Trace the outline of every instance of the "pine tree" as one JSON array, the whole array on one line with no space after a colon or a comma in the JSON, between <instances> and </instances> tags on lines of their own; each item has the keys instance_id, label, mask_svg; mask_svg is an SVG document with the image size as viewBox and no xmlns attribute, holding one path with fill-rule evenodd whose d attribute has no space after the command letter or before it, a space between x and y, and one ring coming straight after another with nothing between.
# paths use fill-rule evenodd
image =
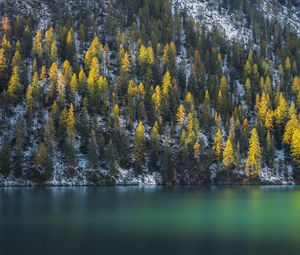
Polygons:
<instances>
[{"instance_id":1,"label":"pine tree","mask_svg":"<svg viewBox=\"0 0 300 255\"><path fill-rule=\"evenodd\" d=\"M160 141L159 126L157 121L156 121L152 129L151 134L151 146L153 150L157 152L159 151Z\"/></svg>"},{"instance_id":2,"label":"pine tree","mask_svg":"<svg viewBox=\"0 0 300 255\"><path fill-rule=\"evenodd\" d=\"M173 176L173 172L172 155L171 148L168 139L169 137L167 136L164 140L163 146L162 149L162 164L161 169L163 174L164 182L164 183L168 185L172 184Z\"/></svg>"},{"instance_id":3,"label":"pine tree","mask_svg":"<svg viewBox=\"0 0 300 255\"><path fill-rule=\"evenodd\" d=\"M26 92L25 99L27 110L28 119L29 123L32 121L33 115L33 109L34 111L33 106L34 103L33 98L33 86L31 85L30 84L27 88Z\"/></svg>"},{"instance_id":4,"label":"pine tree","mask_svg":"<svg viewBox=\"0 0 300 255\"><path fill-rule=\"evenodd\" d=\"M41 181L46 181L50 179L52 175L54 170L53 167L53 163L51 158L49 155L48 149L45 143L40 143L39 148L35 156L35 162L37 166L43 170L42 174L43 174Z\"/></svg>"},{"instance_id":5,"label":"pine tree","mask_svg":"<svg viewBox=\"0 0 300 255\"><path fill-rule=\"evenodd\" d=\"M114 128L118 130L120 127L120 121L119 117L120 111L118 104L115 104L113 108L113 116L114 124Z\"/></svg>"},{"instance_id":6,"label":"pine tree","mask_svg":"<svg viewBox=\"0 0 300 255\"><path fill-rule=\"evenodd\" d=\"M10 143L9 139L7 135L4 135L0 152L0 172L3 176L8 177L11 171L11 156Z\"/></svg>"},{"instance_id":7,"label":"pine tree","mask_svg":"<svg viewBox=\"0 0 300 255\"><path fill-rule=\"evenodd\" d=\"M70 108L68 113L67 126L67 133L69 137L73 140L74 140L75 136L75 118L74 107L72 103L70 106Z\"/></svg>"},{"instance_id":8,"label":"pine tree","mask_svg":"<svg viewBox=\"0 0 300 255\"><path fill-rule=\"evenodd\" d=\"M91 133L88 146L88 156L87 154L91 167L93 168L97 167L98 161L99 160L98 155L98 151L96 137L94 129L93 131L92 129Z\"/></svg>"},{"instance_id":9,"label":"pine tree","mask_svg":"<svg viewBox=\"0 0 300 255\"><path fill-rule=\"evenodd\" d=\"M112 176L115 176L117 174L118 158L117 151L113 143L112 144L112 140L111 139L106 147L105 158L106 163L107 161L108 168Z\"/></svg>"},{"instance_id":10,"label":"pine tree","mask_svg":"<svg viewBox=\"0 0 300 255\"><path fill-rule=\"evenodd\" d=\"M44 135L46 147L47 147L49 151L49 155L51 155L52 156L54 151L55 145L55 141L56 133L55 124L53 119L51 115L50 115L47 120L46 124L44 128Z\"/></svg>"},{"instance_id":11,"label":"pine tree","mask_svg":"<svg viewBox=\"0 0 300 255\"><path fill-rule=\"evenodd\" d=\"M76 51L75 46L74 29L72 28L70 28L67 35L65 49L66 58L70 61L75 61L74 56Z\"/></svg>"},{"instance_id":12,"label":"pine tree","mask_svg":"<svg viewBox=\"0 0 300 255\"><path fill-rule=\"evenodd\" d=\"M221 90L219 90L217 97L217 99L216 108L218 112L223 113L224 111L223 105L224 101L223 95Z\"/></svg>"},{"instance_id":13,"label":"pine tree","mask_svg":"<svg viewBox=\"0 0 300 255\"><path fill-rule=\"evenodd\" d=\"M48 155L48 153L46 145L43 143L42 142L39 146L38 152L37 152L35 157L35 161L38 166L43 167L46 163Z\"/></svg>"},{"instance_id":14,"label":"pine tree","mask_svg":"<svg viewBox=\"0 0 300 255\"><path fill-rule=\"evenodd\" d=\"M78 87L78 81L76 73L75 72L72 76L70 83L70 89L71 99L74 104L75 102L75 95L77 91Z\"/></svg>"},{"instance_id":15,"label":"pine tree","mask_svg":"<svg viewBox=\"0 0 300 255\"><path fill-rule=\"evenodd\" d=\"M16 140L15 144L16 150L14 160L14 175L16 178L20 178L22 176L23 166L22 168L23 159L23 155L24 137L24 129L22 120L18 119L16 123L15 132L15 136Z\"/></svg>"},{"instance_id":16,"label":"pine tree","mask_svg":"<svg viewBox=\"0 0 300 255\"><path fill-rule=\"evenodd\" d=\"M89 120L89 115L87 110L86 107L83 107L82 111L81 109L80 117L78 123L78 131L81 138L81 142L80 149L82 153L86 153L89 141L90 133L91 133L90 129Z\"/></svg>"},{"instance_id":17,"label":"pine tree","mask_svg":"<svg viewBox=\"0 0 300 255\"><path fill-rule=\"evenodd\" d=\"M268 129L267 133L266 142L266 162L268 166L272 168L274 166L273 161L274 163L274 149L275 147L274 142L274 138L270 131Z\"/></svg>"},{"instance_id":18,"label":"pine tree","mask_svg":"<svg viewBox=\"0 0 300 255\"><path fill-rule=\"evenodd\" d=\"M257 132L257 131L254 127L251 132L251 135L249 143L249 148L248 157L245 168L245 172L247 177L251 176L251 177L255 178L259 176L261 168L261 150L259 138Z\"/></svg>"},{"instance_id":19,"label":"pine tree","mask_svg":"<svg viewBox=\"0 0 300 255\"><path fill-rule=\"evenodd\" d=\"M54 41L51 46L50 57L51 62L57 62L58 60L58 50L56 41Z\"/></svg>"},{"instance_id":20,"label":"pine tree","mask_svg":"<svg viewBox=\"0 0 300 255\"><path fill-rule=\"evenodd\" d=\"M252 104L252 93L251 82L249 78L246 81L246 102L249 108L251 108Z\"/></svg>"},{"instance_id":21,"label":"pine tree","mask_svg":"<svg viewBox=\"0 0 300 255\"><path fill-rule=\"evenodd\" d=\"M157 167L157 163L159 158L160 146L160 141L159 126L157 121L156 121L151 131L150 142L151 146L151 150L150 163L151 169L156 169Z\"/></svg>"},{"instance_id":22,"label":"pine tree","mask_svg":"<svg viewBox=\"0 0 300 255\"><path fill-rule=\"evenodd\" d=\"M141 172L143 163L144 163L144 157L146 142L144 131L144 126L142 121L140 121L137 128L135 133L134 144L134 151L136 163L136 170L138 173Z\"/></svg>"},{"instance_id":23,"label":"pine tree","mask_svg":"<svg viewBox=\"0 0 300 255\"><path fill-rule=\"evenodd\" d=\"M204 122L207 128L208 127L209 127L210 122L212 117L211 106L211 102L208 90L206 90L204 98L203 109L203 114Z\"/></svg>"},{"instance_id":24,"label":"pine tree","mask_svg":"<svg viewBox=\"0 0 300 255\"><path fill-rule=\"evenodd\" d=\"M65 106L59 117L59 113L57 107L58 107L56 102L54 102L52 108L52 113L54 121L56 118L56 115L59 119L59 124L57 133L58 139L60 143L61 146L63 142L64 142L67 136L67 126L68 116L68 112Z\"/></svg>"}]
</instances>

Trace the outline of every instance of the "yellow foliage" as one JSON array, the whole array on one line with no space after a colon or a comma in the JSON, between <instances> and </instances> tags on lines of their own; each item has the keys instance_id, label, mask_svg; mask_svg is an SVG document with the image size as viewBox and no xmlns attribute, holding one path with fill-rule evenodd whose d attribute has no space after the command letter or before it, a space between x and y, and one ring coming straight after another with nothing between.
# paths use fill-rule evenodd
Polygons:
<instances>
[{"instance_id":1,"label":"yellow foliage","mask_svg":"<svg viewBox=\"0 0 300 255\"><path fill-rule=\"evenodd\" d=\"M245 168L245 172L248 177L250 174L254 177L256 177L259 175L261 167L261 150L259 138L257 132L258 131L254 128L251 132L251 135L249 143L249 150L248 157Z\"/></svg>"},{"instance_id":2,"label":"yellow foliage","mask_svg":"<svg viewBox=\"0 0 300 255\"><path fill-rule=\"evenodd\" d=\"M223 154L223 163L226 168L227 168L233 165L234 163L234 152L232 142L230 138L226 141L226 142Z\"/></svg>"},{"instance_id":3,"label":"yellow foliage","mask_svg":"<svg viewBox=\"0 0 300 255\"><path fill-rule=\"evenodd\" d=\"M176 116L178 124L181 126L183 126L185 118L185 108L181 103L180 106L178 108Z\"/></svg>"}]
</instances>

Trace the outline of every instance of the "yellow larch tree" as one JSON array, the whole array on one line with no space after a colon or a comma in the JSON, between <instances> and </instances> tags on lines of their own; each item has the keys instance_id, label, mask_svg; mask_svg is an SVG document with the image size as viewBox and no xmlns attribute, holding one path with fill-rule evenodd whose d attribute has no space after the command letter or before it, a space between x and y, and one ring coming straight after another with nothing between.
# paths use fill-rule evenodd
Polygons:
<instances>
[{"instance_id":1,"label":"yellow larch tree","mask_svg":"<svg viewBox=\"0 0 300 255\"><path fill-rule=\"evenodd\" d=\"M178 108L176 116L178 125L181 126L183 126L185 118L185 108L183 104L180 104Z\"/></svg>"},{"instance_id":2,"label":"yellow larch tree","mask_svg":"<svg viewBox=\"0 0 300 255\"><path fill-rule=\"evenodd\" d=\"M252 177L258 177L261 169L261 150L260 143L256 128L253 128L251 132L251 134L249 144L249 148L248 157L245 168L245 173L247 176L248 178L251 174Z\"/></svg>"},{"instance_id":3,"label":"yellow larch tree","mask_svg":"<svg viewBox=\"0 0 300 255\"><path fill-rule=\"evenodd\" d=\"M222 154L223 141L222 143L222 133L220 128L218 128L217 133L216 131L214 142L213 148L216 158L217 156L218 162L221 158Z\"/></svg>"},{"instance_id":4,"label":"yellow larch tree","mask_svg":"<svg viewBox=\"0 0 300 255\"><path fill-rule=\"evenodd\" d=\"M296 114L292 114L291 118L290 119L287 123L285 127L285 131L283 137L283 143L287 145L291 145L292 141L292 138L294 133L296 129L300 127L300 123L298 119Z\"/></svg>"},{"instance_id":5,"label":"yellow larch tree","mask_svg":"<svg viewBox=\"0 0 300 255\"><path fill-rule=\"evenodd\" d=\"M225 147L223 153L223 163L225 167L226 168L230 168L234 163L234 151L232 142L231 138L227 138L229 139L226 141Z\"/></svg>"}]
</instances>

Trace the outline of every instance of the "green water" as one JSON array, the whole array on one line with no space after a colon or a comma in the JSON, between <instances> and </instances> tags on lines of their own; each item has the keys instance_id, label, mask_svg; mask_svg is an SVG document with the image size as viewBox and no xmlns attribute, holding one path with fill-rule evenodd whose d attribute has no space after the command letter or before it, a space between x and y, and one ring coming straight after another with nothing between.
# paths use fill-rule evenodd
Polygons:
<instances>
[{"instance_id":1,"label":"green water","mask_svg":"<svg viewBox=\"0 0 300 255\"><path fill-rule=\"evenodd\" d=\"M29 254L33 255L38 254L244 254L300 254L300 187L270 187L266 186L258 187L235 187L225 188L212 186L200 188L190 187L165 188L161 187L114 187L48 188L0 188L0 254Z\"/></svg>"}]
</instances>

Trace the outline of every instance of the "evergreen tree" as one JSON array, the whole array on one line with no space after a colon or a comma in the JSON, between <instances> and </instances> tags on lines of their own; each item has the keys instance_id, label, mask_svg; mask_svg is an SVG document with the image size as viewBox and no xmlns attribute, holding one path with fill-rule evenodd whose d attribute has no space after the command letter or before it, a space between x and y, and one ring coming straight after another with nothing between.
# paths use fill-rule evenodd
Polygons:
<instances>
[{"instance_id":1,"label":"evergreen tree","mask_svg":"<svg viewBox=\"0 0 300 255\"><path fill-rule=\"evenodd\" d=\"M118 164L117 159L117 152L115 147L111 140L110 140L107 146L106 145L105 160L107 162L108 168L112 176L116 175L117 173L117 168Z\"/></svg>"},{"instance_id":2,"label":"evergreen tree","mask_svg":"<svg viewBox=\"0 0 300 255\"><path fill-rule=\"evenodd\" d=\"M8 177L11 171L11 158L10 143L9 139L6 135L3 137L2 146L0 152L0 172L3 176Z\"/></svg>"},{"instance_id":3,"label":"evergreen tree","mask_svg":"<svg viewBox=\"0 0 300 255\"><path fill-rule=\"evenodd\" d=\"M172 154L168 139L168 137L166 137L163 144L162 151L162 171L164 179L164 183L168 185L172 184L173 174L172 158Z\"/></svg>"},{"instance_id":4,"label":"evergreen tree","mask_svg":"<svg viewBox=\"0 0 300 255\"><path fill-rule=\"evenodd\" d=\"M44 142L39 145L39 148L35 156L35 162L38 167L43 170L42 175L43 175L41 180L43 181L47 181L52 177L53 173L53 163L51 158L48 153L48 150Z\"/></svg>"},{"instance_id":5,"label":"evergreen tree","mask_svg":"<svg viewBox=\"0 0 300 255\"><path fill-rule=\"evenodd\" d=\"M96 137L94 129L93 131L92 129L89 141L88 150L88 157L90 164L91 167L93 168L97 167L99 158L98 157L98 151Z\"/></svg>"},{"instance_id":6,"label":"evergreen tree","mask_svg":"<svg viewBox=\"0 0 300 255\"><path fill-rule=\"evenodd\" d=\"M274 138L270 131L267 131L266 144L266 163L268 167L274 167L274 153L275 147L274 142Z\"/></svg>"},{"instance_id":7,"label":"evergreen tree","mask_svg":"<svg viewBox=\"0 0 300 255\"><path fill-rule=\"evenodd\" d=\"M19 119L18 119L16 124L15 131L16 142L15 143L16 150L14 160L14 175L16 178L20 178L22 176L23 166L22 168L23 159L23 155L24 137L24 127L22 121Z\"/></svg>"},{"instance_id":8,"label":"evergreen tree","mask_svg":"<svg viewBox=\"0 0 300 255\"><path fill-rule=\"evenodd\" d=\"M211 107L211 102L208 90L206 90L204 99L203 108L203 113L204 123L206 127L209 127L212 116Z\"/></svg>"},{"instance_id":9,"label":"evergreen tree","mask_svg":"<svg viewBox=\"0 0 300 255\"><path fill-rule=\"evenodd\" d=\"M140 121L137 128L135 133L134 144L134 153L135 157L136 169L137 173L140 173L142 169L142 167L144 163L145 155L144 156L145 152L146 141L144 131L144 126L142 121Z\"/></svg>"},{"instance_id":10,"label":"evergreen tree","mask_svg":"<svg viewBox=\"0 0 300 255\"><path fill-rule=\"evenodd\" d=\"M157 121L156 121L151 131L151 135L150 140L151 147L150 164L151 169L156 169L159 157L160 149L160 141L159 126Z\"/></svg>"},{"instance_id":11,"label":"evergreen tree","mask_svg":"<svg viewBox=\"0 0 300 255\"><path fill-rule=\"evenodd\" d=\"M46 123L44 130L44 132L45 144L48 149L48 152L50 156L53 156L54 151L55 147L55 143L56 131L55 124L53 119L52 116L49 116Z\"/></svg>"}]
</instances>

